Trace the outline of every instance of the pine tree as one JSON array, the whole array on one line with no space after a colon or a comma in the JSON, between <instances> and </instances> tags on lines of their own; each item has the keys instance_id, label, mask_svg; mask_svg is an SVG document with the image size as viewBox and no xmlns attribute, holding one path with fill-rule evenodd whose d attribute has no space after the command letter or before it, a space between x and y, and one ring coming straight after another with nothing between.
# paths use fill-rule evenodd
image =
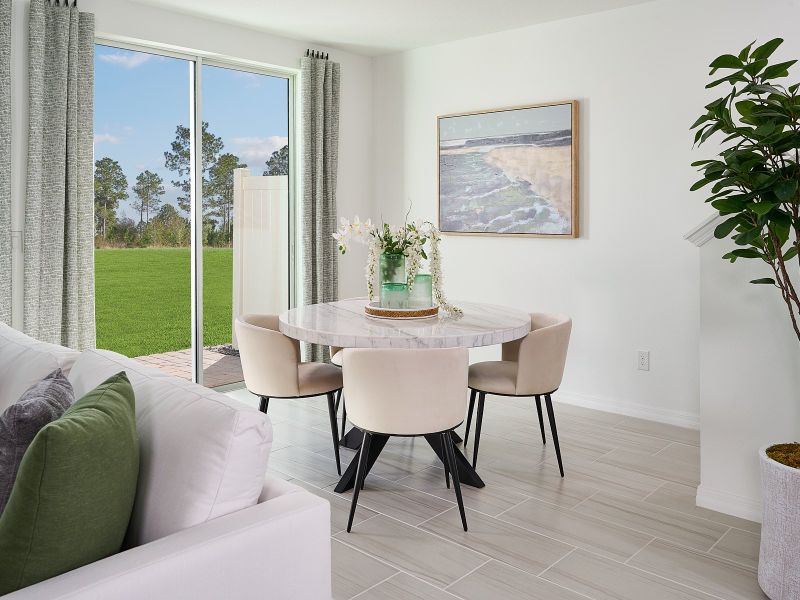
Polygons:
<instances>
[{"instance_id":1,"label":"pine tree","mask_svg":"<svg viewBox=\"0 0 800 600\"><path fill-rule=\"evenodd\" d=\"M178 179L170 181L173 185L182 191L177 200L179 208L188 216L190 211L191 174L190 169L191 150L190 145L190 129L181 125L177 125L175 138L171 144L171 150L164 153L166 168L175 173ZM207 173L213 167L224 147L222 139L210 132L208 122L202 122L203 187L206 191L208 183ZM204 201L204 213L206 208Z\"/></svg>"},{"instance_id":2,"label":"pine tree","mask_svg":"<svg viewBox=\"0 0 800 600\"><path fill-rule=\"evenodd\" d=\"M162 201L162 197L165 192L162 178L157 174L149 170L145 170L137 176L136 183L133 188L136 199L133 203L134 209L138 210L140 214L140 225L144 222L149 222L150 211L155 214Z\"/></svg>"},{"instance_id":3,"label":"pine tree","mask_svg":"<svg viewBox=\"0 0 800 600\"><path fill-rule=\"evenodd\" d=\"M128 198L127 188L128 184L126 176L118 162L108 157L95 161L94 184L96 233L107 240L109 230L116 223L116 212L120 201Z\"/></svg>"},{"instance_id":4,"label":"pine tree","mask_svg":"<svg viewBox=\"0 0 800 600\"><path fill-rule=\"evenodd\" d=\"M263 174L264 176L289 175L289 149L288 144L278 150L274 151L267 160Z\"/></svg>"},{"instance_id":5,"label":"pine tree","mask_svg":"<svg viewBox=\"0 0 800 600\"><path fill-rule=\"evenodd\" d=\"M221 231L225 240L230 240L232 235L233 192L234 188L234 170L248 166L240 162L239 156L230 153L226 153L219 156L216 162L209 171L209 183L204 193L210 209L208 214L219 219Z\"/></svg>"}]
</instances>

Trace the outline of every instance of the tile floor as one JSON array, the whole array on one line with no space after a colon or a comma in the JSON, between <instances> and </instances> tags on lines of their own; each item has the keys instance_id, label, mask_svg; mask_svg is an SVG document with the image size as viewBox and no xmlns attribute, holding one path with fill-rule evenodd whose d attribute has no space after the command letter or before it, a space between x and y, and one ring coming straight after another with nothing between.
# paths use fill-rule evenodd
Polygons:
<instances>
[{"instance_id":1,"label":"tile floor","mask_svg":"<svg viewBox=\"0 0 800 600\"><path fill-rule=\"evenodd\" d=\"M350 495L332 492L338 479L332 452L327 407L323 398L271 402L270 411L274 426L274 442L269 471L331 501L334 599L501 599L585 600L764 599L756 580L759 524L696 507L693 500L699 477L699 435L696 431L556 403L556 412L567 477L560 479L550 443L542 447L535 411L525 399L487 398L478 471L487 484L483 489L463 487L470 532L462 532L453 492L445 487L442 466L423 439L391 439L366 481L352 533L345 532ZM255 406L257 401L243 389L230 394ZM342 459L346 465L355 453L343 448Z\"/></svg>"}]
</instances>

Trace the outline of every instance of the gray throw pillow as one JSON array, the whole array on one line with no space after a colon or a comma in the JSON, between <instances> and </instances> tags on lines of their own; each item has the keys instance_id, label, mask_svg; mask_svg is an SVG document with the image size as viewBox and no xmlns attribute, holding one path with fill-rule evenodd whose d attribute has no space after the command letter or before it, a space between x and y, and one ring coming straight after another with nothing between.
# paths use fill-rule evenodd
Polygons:
<instances>
[{"instance_id":1,"label":"gray throw pillow","mask_svg":"<svg viewBox=\"0 0 800 600\"><path fill-rule=\"evenodd\" d=\"M17 402L8 407L0 416L0 514L3 513L12 490L21 461L27 449L37 434L45 425L60 418L74 401L73 388L61 369L56 369L41 381L30 387Z\"/></svg>"}]
</instances>

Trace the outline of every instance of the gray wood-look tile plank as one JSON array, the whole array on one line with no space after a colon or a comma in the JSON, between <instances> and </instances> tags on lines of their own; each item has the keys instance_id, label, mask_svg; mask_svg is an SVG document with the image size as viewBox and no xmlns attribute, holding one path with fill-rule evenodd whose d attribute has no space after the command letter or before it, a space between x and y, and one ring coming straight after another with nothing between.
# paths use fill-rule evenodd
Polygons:
<instances>
[{"instance_id":1,"label":"gray wood-look tile plank","mask_svg":"<svg viewBox=\"0 0 800 600\"><path fill-rule=\"evenodd\" d=\"M542 574L543 578L596 600L712 600L712 596L632 567L579 549L560 561Z\"/></svg>"},{"instance_id":2,"label":"gray wood-look tile plank","mask_svg":"<svg viewBox=\"0 0 800 600\"><path fill-rule=\"evenodd\" d=\"M703 553L690 550L662 540L656 540L630 560L629 564L664 577L668 577L685 583L695 588L728 600L761 600L766 597L758 586L756 573L749 568Z\"/></svg>"},{"instance_id":3,"label":"gray wood-look tile plank","mask_svg":"<svg viewBox=\"0 0 800 600\"><path fill-rule=\"evenodd\" d=\"M494 516L527 499L527 496L511 488L498 485L488 485L482 488L462 485L462 493L466 507ZM436 467L430 467L422 471L406 477L398 481L398 483L432 494L454 503L455 499L454 489L446 487L445 482L444 470Z\"/></svg>"},{"instance_id":4,"label":"gray wood-look tile plank","mask_svg":"<svg viewBox=\"0 0 800 600\"><path fill-rule=\"evenodd\" d=\"M660 537L691 548L707 551L717 542L728 529L726 526L644 502L606 493L598 493L574 509L578 512L593 517L609 521L656 537Z\"/></svg>"},{"instance_id":5,"label":"gray wood-look tile plank","mask_svg":"<svg viewBox=\"0 0 800 600\"><path fill-rule=\"evenodd\" d=\"M332 578L333 596L335 600L346 600L393 575L397 570L334 539L332 543Z\"/></svg>"},{"instance_id":6,"label":"gray wood-look tile plank","mask_svg":"<svg viewBox=\"0 0 800 600\"><path fill-rule=\"evenodd\" d=\"M300 480L295 479L291 482L306 489L312 493L324 499L329 501L331 508L331 533L334 534L346 529L347 523L349 516L350 504L349 500L338 494L327 491ZM365 507L359 506L354 517L354 524L358 523L379 514Z\"/></svg>"},{"instance_id":7,"label":"gray wood-look tile plank","mask_svg":"<svg viewBox=\"0 0 800 600\"><path fill-rule=\"evenodd\" d=\"M643 472L604 462L602 457L596 461L590 462L564 456L564 471L572 479L588 485L597 491L604 491L628 497L634 499L642 499L656 490L663 484L664 480ZM542 464L557 467L557 459L553 457L548 459Z\"/></svg>"},{"instance_id":8,"label":"gray wood-look tile plank","mask_svg":"<svg viewBox=\"0 0 800 600\"><path fill-rule=\"evenodd\" d=\"M507 522L558 540L623 562L631 557L654 538L651 536L570 510L564 509L533 499L522 503L497 517Z\"/></svg>"},{"instance_id":9,"label":"gray wood-look tile plank","mask_svg":"<svg viewBox=\"0 0 800 600\"><path fill-rule=\"evenodd\" d=\"M458 510L453 509L420 525L423 530L432 532L448 540L536 575L571 551L572 546L546 537L474 511L467 510L468 533L463 531Z\"/></svg>"},{"instance_id":10,"label":"gray wood-look tile plank","mask_svg":"<svg viewBox=\"0 0 800 600\"><path fill-rule=\"evenodd\" d=\"M416 525L456 505L456 499L454 493L450 501L370 474L366 479L364 489L359 493L357 515L361 507L368 508L380 513L397 519L411 525ZM350 504L352 497L352 490L338 495ZM441 487L446 489L444 478L444 472L442 471ZM332 491L335 486L330 486L327 490Z\"/></svg>"},{"instance_id":11,"label":"gray wood-look tile plank","mask_svg":"<svg viewBox=\"0 0 800 600\"><path fill-rule=\"evenodd\" d=\"M506 460L496 462L483 467L479 465L478 472L487 486L498 486L512 488L522 493L560 506L571 507L586 499L598 491L596 485L587 484L586 481L574 476L569 470L569 466L564 466L570 476L564 478L560 477L558 470L551 464L532 465L514 457L510 457Z\"/></svg>"},{"instance_id":12,"label":"gray wood-look tile plank","mask_svg":"<svg viewBox=\"0 0 800 600\"><path fill-rule=\"evenodd\" d=\"M661 438L626 430L618 429L612 426L587 423L576 420L566 420L566 422L559 421L559 434L563 430L567 435L584 437L599 443L604 442L617 448L635 450L653 454L673 443L669 440Z\"/></svg>"},{"instance_id":13,"label":"gray wood-look tile plank","mask_svg":"<svg viewBox=\"0 0 800 600\"><path fill-rule=\"evenodd\" d=\"M696 487L684 485L668 481L664 485L646 498L647 502L689 514L698 517L707 519L759 535L762 528L759 523L724 514L708 509L696 506Z\"/></svg>"},{"instance_id":14,"label":"gray wood-look tile plank","mask_svg":"<svg viewBox=\"0 0 800 600\"><path fill-rule=\"evenodd\" d=\"M462 546L429 534L418 528L407 525L385 516L379 515L354 526L351 533L341 532L334 537L371 555L379 556L399 569L440 587L444 587L465 575L485 562L487 557Z\"/></svg>"},{"instance_id":15,"label":"gray wood-look tile plank","mask_svg":"<svg viewBox=\"0 0 800 600\"><path fill-rule=\"evenodd\" d=\"M700 434L699 430L686 428L668 424L631 417L624 417L614 425L615 428L658 437L672 441L699 446L700 444Z\"/></svg>"},{"instance_id":16,"label":"gray wood-look tile plank","mask_svg":"<svg viewBox=\"0 0 800 600\"><path fill-rule=\"evenodd\" d=\"M339 481L333 456L329 457L295 446L290 446L270 453L269 467L296 478L322 488ZM331 446L331 456L334 450Z\"/></svg>"},{"instance_id":17,"label":"gray wood-look tile plank","mask_svg":"<svg viewBox=\"0 0 800 600\"><path fill-rule=\"evenodd\" d=\"M453 600L458 598L457 596L411 576L401 572L358 596L358 600Z\"/></svg>"},{"instance_id":18,"label":"gray wood-look tile plank","mask_svg":"<svg viewBox=\"0 0 800 600\"><path fill-rule=\"evenodd\" d=\"M526 572L519 570L497 561L492 560L447 589L465 600L532 600L585 600L585 597Z\"/></svg>"},{"instance_id":19,"label":"gray wood-look tile plank","mask_svg":"<svg viewBox=\"0 0 800 600\"><path fill-rule=\"evenodd\" d=\"M757 571L760 547L760 535L737 529L730 529L710 551L710 554L734 562L741 564L753 570Z\"/></svg>"},{"instance_id":20,"label":"gray wood-look tile plank","mask_svg":"<svg viewBox=\"0 0 800 600\"><path fill-rule=\"evenodd\" d=\"M700 461L700 450L699 446L684 444L678 442L674 442L655 454L659 456L687 463L691 465L699 465Z\"/></svg>"},{"instance_id":21,"label":"gray wood-look tile plank","mask_svg":"<svg viewBox=\"0 0 800 600\"><path fill-rule=\"evenodd\" d=\"M635 472L686 485L698 486L700 477L700 468L699 461L692 464L662 454L650 455L644 453L627 450L615 450L600 457L597 462L618 467L628 472Z\"/></svg>"}]
</instances>

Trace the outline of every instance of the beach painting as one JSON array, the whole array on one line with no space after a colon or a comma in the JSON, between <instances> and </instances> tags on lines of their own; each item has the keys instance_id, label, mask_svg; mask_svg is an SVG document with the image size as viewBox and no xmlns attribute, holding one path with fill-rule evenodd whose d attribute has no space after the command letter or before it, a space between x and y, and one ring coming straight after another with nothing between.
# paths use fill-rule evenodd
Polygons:
<instances>
[{"instance_id":1,"label":"beach painting","mask_svg":"<svg viewBox=\"0 0 800 600\"><path fill-rule=\"evenodd\" d=\"M574 237L578 236L577 157L577 100L557 103L443 116L438 118L439 174L439 227L443 233L528 235Z\"/></svg>"}]
</instances>

